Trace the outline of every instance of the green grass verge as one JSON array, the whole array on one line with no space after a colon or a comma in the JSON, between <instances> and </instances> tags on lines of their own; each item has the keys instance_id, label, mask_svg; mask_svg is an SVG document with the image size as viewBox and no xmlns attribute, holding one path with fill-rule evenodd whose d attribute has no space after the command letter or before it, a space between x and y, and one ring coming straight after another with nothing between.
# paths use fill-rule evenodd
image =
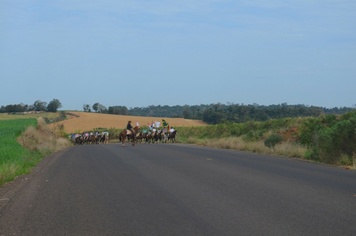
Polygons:
<instances>
[{"instance_id":1,"label":"green grass verge","mask_svg":"<svg viewBox=\"0 0 356 236\"><path fill-rule=\"evenodd\" d=\"M9 181L13 180L17 176L23 174L28 173L31 167L35 166L42 156L39 152L31 152L20 145L17 141L18 136L30 126L37 127L37 119L18 119L16 120L0 120L0 182L0 186Z\"/></svg>"}]
</instances>

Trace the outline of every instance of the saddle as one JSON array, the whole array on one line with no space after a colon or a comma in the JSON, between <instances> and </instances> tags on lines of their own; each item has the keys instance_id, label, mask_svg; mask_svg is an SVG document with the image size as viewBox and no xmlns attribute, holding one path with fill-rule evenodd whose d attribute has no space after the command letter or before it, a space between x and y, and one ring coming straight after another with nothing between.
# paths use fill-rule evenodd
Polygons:
<instances>
[{"instance_id":1,"label":"saddle","mask_svg":"<svg viewBox=\"0 0 356 236\"><path fill-rule=\"evenodd\" d=\"M131 133L131 131L127 130L126 131L127 133L125 134L130 135Z\"/></svg>"}]
</instances>

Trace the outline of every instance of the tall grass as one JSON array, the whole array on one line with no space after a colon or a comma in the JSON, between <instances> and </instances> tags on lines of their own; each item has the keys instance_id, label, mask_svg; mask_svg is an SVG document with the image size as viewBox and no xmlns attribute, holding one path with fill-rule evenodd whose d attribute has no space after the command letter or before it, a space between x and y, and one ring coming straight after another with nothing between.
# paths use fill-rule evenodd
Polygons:
<instances>
[{"instance_id":1,"label":"tall grass","mask_svg":"<svg viewBox=\"0 0 356 236\"><path fill-rule=\"evenodd\" d=\"M307 148L297 143L293 142L286 142L286 141L276 145L274 149L265 146L264 142L262 140L253 142L247 142L241 137L212 138L212 139L208 138L198 139L200 138L188 137L190 138L184 137L183 140L181 135L178 135L177 140L178 142L194 144L202 146L212 147L216 148L229 149L252 152L256 153L273 155L277 155L289 157L304 158L304 155L307 150Z\"/></svg>"},{"instance_id":2,"label":"tall grass","mask_svg":"<svg viewBox=\"0 0 356 236\"><path fill-rule=\"evenodd\" d=\"M178 142L195 144L200 145L218 148L239 150L243 151L247 151L264 154L277 155L291 157L303 158L308 149L294 140L298 139L298 131L302 125L305 118L285 118L283 119L276 119L263 122L257 122L251 121L243 123L237 123L227 122L217 125L194 127L181 127L177 128L178 133L177 140ZM283 141L278 143L272 148L266 146L263 140L275 134L281 135L283 137Z\"/></svg>"}]
</instances>

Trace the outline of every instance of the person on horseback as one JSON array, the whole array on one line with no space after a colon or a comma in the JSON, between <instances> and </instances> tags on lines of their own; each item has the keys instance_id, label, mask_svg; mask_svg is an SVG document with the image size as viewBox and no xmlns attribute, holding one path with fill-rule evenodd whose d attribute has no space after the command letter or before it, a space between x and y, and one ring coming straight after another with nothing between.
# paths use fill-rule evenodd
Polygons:
<instances>
[{"instance_id":1,"label":"person on horseback","mask_svg":"<svg viewBox=\"0 0 356 236\"><path fill-rule=\"evenodd\" d=\"M131 121L128 121L127 127L127 131L128 129L131 133L131 134L133 138L135 134L132 128Z\"/></svg>"}]
</instances>

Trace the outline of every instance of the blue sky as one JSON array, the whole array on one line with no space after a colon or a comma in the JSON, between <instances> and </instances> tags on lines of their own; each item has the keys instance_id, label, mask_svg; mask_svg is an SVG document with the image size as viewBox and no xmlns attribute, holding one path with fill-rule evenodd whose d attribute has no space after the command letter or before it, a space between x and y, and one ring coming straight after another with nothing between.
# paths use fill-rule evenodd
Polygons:
<instances>
[{"instance_id":1,"label":"blue sky","mask_svg":"<svg viewBox=\"0 0 356 236\"><path fill-rule=\"evenodd\" d=\"M37 100L48 102L58 98L63 105L62 109L82 110L84 104L100 103L107 107L118 105L130 107L145 107L151 105L194 105L216 103L260 104L265 105L284 103L314 105L328 108L356 105L356 0L244 0L238 1L216 0L197 1L179 0L132 0L128 1L114 0L73 0L1 0L0 7L0 77L1 85L0 106L19 103L32 104Z\"/></svg>"}]
</instances>

